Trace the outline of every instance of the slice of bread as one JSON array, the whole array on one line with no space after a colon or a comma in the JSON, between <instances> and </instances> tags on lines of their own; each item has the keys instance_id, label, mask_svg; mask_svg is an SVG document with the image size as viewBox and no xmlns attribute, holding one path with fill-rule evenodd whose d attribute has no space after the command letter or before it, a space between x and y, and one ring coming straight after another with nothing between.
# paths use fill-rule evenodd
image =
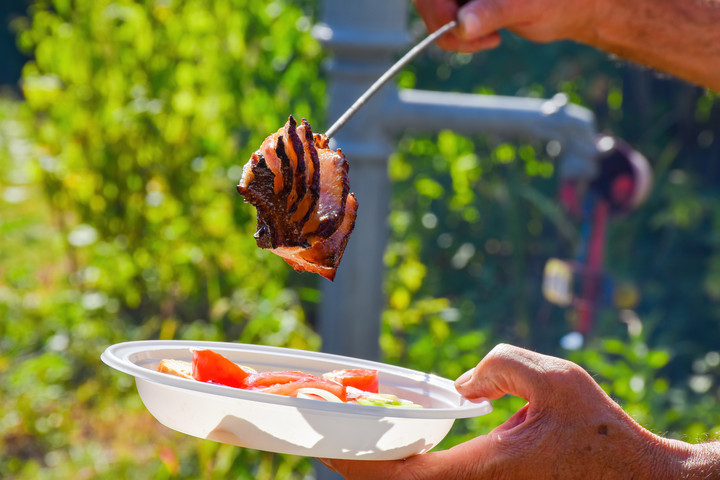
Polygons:
<instances>
[{"instance_id":1,"label":"slice of bread","mask_svg":"<svg viewBox=\"0 0 720 480\"><path fill-rule=\"evenodd\" d=\"M193 379L192 372L192 363L185 361L169 359L165 359L160 362L158 369L159 372L166 373L189 379Z\"/></svg>"}]
</instances>

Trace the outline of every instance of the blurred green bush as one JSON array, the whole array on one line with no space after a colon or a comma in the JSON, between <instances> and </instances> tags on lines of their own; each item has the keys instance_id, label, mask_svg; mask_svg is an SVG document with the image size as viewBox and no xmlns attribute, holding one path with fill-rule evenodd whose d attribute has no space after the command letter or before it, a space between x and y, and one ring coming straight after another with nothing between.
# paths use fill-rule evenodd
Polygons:
<instances>
[{"instance_id":1,"label":"blurred green bush","mask_svg":"<svg viewBox=\"0 0 720 480\"><path fill-rule=\"evenodd\" d=\"M294 274L279 258L255 248L254 215L233 190L248 155L291 114L324 125L324 87L321 48L309 33L317 2L222 0L35 0L27 18L16 21L19 45L34 57L23 71L24 101L0 101L0 477L12 479L101 478L311 478L313 465L306 459L241 449L184 436L159 426L142 407L131 379L101 365L98 356L108 344L131 339L174 338L252 342L311 349L320 347L311 323L318 295L315 277ZM470 56L432 51L403 72L398 82L405 87L547 97L560 90L597 113L600 128L626 139L649 157L655 168L656 188L646 206L610 226L607 268L622 281L631 282L641 299L624 310L605 309L582 350L562 350L558 340L575 326L573 316L544 302L539 289L545 259L572 255L577 242L576 227L557 206L555 160L541 143L520 139L466 138L447 131L431 137L403 136L388 168L394 185L386 289L388 301L380 339L386 361L453 378L475 365L496 342L507 341L569 358L583 364L631 414L649 429L696 442L720 428L717 403L720 375L719 268L716 230L720 201L715 191L720 182L717 97L693 87L663 79L567 42L537 47L508 35L501 50ZM519 398L497 400L493 414L457 423L441 449L493 428L524 403Z\"/></svg>"},{"instance_id":2,"label":"blurred green bush","mask_svg":"<svg viewBox=\"0 0 720 480\"><path fill-rule=\"evenodd\" d=\"M22 73L23 104L3 102L0 135L0 181L5 199L0 215L3 240L0 246L0 372L0 478L108 478L219 477L231 471L236 478L301 478L310 467L309 461L225 447L209 442L196 448L197 442L160 427L142 410L130 379L112 373L98 361L101 351L110 344L131 339L178 338L239 341L318 349L319 339L307 322L298 292L315 286L302 277L290 289L288 269L280 259L254 246L254 210L244 206L234 187L251 152L292 113L313 123L323 121L322 49L309 33L311 6L286 1L254 2L239 0L191 1L60 1L35 1L27 19L16 22L19 45L34 54Z\"/></svg>"}]
</instances>

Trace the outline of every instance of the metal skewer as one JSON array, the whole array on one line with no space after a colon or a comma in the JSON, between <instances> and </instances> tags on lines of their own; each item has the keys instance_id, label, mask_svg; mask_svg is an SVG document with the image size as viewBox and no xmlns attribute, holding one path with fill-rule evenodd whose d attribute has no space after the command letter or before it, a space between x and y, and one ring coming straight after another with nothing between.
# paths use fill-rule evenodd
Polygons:
<instances>
[{"instance_id":1,"label":"metal skewer","mask_svg":"<svg viewBox=\"0 0 720 480\"><path fill-rule=\"evenodd\" d=\"M325 134L328 139L332 137L369 99L373 95L391 78L395 75L416 56L437 39L458 25L457 21L453 20L431 34L424 39L410 50L392 66L368 88L342 116L327 130Z\"/></svg>"}]
</instances>

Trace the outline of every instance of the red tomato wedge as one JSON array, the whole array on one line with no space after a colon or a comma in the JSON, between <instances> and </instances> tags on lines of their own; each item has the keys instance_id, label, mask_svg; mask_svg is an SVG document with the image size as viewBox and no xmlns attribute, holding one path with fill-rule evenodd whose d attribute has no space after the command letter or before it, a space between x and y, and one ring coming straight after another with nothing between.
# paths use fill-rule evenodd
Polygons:
<instances>
[{"instance_id":1,"label":"red tomato wedge","mask_svg":"<svg viewBox=\"0 0 720 480\"><path fill-rule=\"evenodd\" d=\"M337 370L324 374L323 378L337 382L346 387L353 387L365 391L373 393L378 393L379 386L378 371L371 369L345 369L343 370Z\"/></svg>"},{"instance_id":2,"label":"red tomato wedge","mask_svg":"<svg viewBox=\"0 0 720 480\"><path fill-rule=\"evenodd\" d=\"M344 386L336 382L317 377L310 376L287 383L279 384L263 388L257 389L262 392L295 397L300 389L307 388L314 388L324 390L336 396L343 402L347 402L347 394ZM271 374L276 372L267 372Z\"/></svg>"},{"instance_id":3,"label":"red tomato wedge","mask_svg":"<svg viewBox=\"0 0 720 480\"><path fill-rule=\"evenodd\" d=\"M192 375L195 380L206 382L213 382L233 387L243 388L243 382L250 374L241 367L223 356L211 350L193 350L192 371Z\"/></svg>"}]
</instances>

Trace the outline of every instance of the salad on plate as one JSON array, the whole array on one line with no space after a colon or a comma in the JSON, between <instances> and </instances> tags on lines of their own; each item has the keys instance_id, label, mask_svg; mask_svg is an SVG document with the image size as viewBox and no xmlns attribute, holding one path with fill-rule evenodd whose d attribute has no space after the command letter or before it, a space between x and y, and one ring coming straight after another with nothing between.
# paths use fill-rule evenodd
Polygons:
<instances>
[{"instance_id":1,"label":"salad on plate","mask_svg":"<svg viewBox=\"0 0 720 480\"><path fill-rule=\"evenodd\" d=\"M213 383L241 389L294 397L341 403L352 403L375 406L410 408L424 408L420 405L389 393L380 393L379 388L378 370L364 368L332 370L319 376L299 371L274 371L258 372L250 367L237 364L220 354L210 349L192 349L192 362L164 358L159 364L158 371L196 381Z\"/></svg>"}]
</instances>

